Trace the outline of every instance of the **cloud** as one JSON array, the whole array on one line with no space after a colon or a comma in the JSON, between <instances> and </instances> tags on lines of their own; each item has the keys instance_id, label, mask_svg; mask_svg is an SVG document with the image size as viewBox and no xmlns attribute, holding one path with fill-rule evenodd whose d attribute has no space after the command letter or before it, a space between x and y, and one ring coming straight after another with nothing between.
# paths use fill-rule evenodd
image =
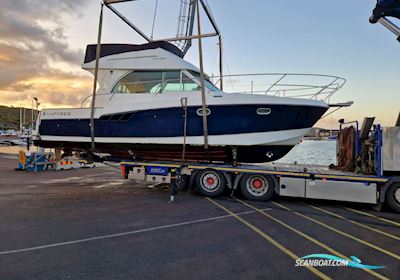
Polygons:
<instances>
[{"instance_id":1,"label":"cloud","mask_svg":"<svg viewBox=\"0 0 400 280\"><path fill-rule=\"evenodd\" d=\"M61 15L68 15L68 17L79 17L90 0L71 1L67 0L2 0L0 12L0 103L11 104L16 101L29 103L32 96L42 96L42 102L54 105L74 105L78 104L77 96L90 89L88 75L82 72L76 71L77 66L81 63L84 55L82 50L72 49L68 44L64 28L66 19ZM55 65L61 65L65 66L56 68Z\"/></svg>"}]
</instances>

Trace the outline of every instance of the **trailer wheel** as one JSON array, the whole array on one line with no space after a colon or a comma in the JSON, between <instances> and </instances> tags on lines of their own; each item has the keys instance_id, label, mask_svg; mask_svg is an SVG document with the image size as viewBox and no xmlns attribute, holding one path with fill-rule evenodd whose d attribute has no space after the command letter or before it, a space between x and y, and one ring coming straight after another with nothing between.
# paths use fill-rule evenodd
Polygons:
<instances>
[{"instance_id":1,"label":"trailer wheel","mask_svg":"<svg viewBox=\"0 0 400 280\"><path fill-rule=\"evenodd\" d=\"M206 169L201 171L197 174L197 176L195 182L195 184L201 194L208 197L216 197L222 194L224 191L227 183L225 178L223 174L222 173L212 169Z\"/></svg>"},{"instance_id":2,"label":"trailer wheel","mask_svg":"<svg viewBox=\"0 0 400 280\"><path fill-rule=\"evenodd\" d=\"M388 190L386 195L387 203L391 209L395 211L396 212L400 213L400 184L398 183L394 184L392 184Z\"/></svg>"},{"instance_id":3,"label":"trailer wheel","mask_svg":"<svg viewBox=\"0 0 400 280\"><path fill-rule=\"evenodd\" d=\"M271 199L275 193L275 185L274 181L270 176L266 176L255 174L249 174L242 177L240 181L240 187L243 194L248 200L257 201L267 201Z\"/></svg>"}]
</instances>

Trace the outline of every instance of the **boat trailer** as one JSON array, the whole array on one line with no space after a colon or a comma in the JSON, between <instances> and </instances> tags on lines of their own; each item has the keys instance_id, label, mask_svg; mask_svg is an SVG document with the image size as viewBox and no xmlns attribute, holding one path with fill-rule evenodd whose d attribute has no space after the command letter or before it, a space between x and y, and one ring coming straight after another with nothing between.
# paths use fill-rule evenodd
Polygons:
<instances>
[{"instance_id":1,"label":"boat trailer","mask_svg":"<svg viewBox=\"0 0 400 280\"><path fill-rule=\"evenodd\" d=\"M367 117L360 130L357 122L340 123L343 132L346 125L355 126L355 144L351 148L354 154L354 160L352 164L352 170L343 170L314 165L289 164L271 163L260 165L241 164L193 163L151 161L124 161L120 163L122 175L125 179L132 179L170 185L170 201L174 201L176 193L186 187L191 192L194 188L202 195L209 197L217 197L229 189L232 193L239 188L247 199L255 201L267 201L276 196L298 197L316 199L343 201L372 204L379 210L383 204L387 204L393 211L400 212L400 163L399 159L400 145L400 127L384 128L377 124L370 132L373 122Z\"/></svg>"}]
</instances>

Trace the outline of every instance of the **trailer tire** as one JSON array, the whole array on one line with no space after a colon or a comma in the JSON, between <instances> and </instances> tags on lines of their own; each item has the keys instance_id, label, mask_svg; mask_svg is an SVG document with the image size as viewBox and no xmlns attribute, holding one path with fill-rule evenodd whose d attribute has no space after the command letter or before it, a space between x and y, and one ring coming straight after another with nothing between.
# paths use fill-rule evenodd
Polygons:
<instances>
[{"instance_id":1,"label":"trailer tire","mask_svg":"<svg viewBox=\"0 0 400 280\"><path fill-rule=\"evenodd\" d=\"M197 177L196 175L195 185L199 191L203 196L212 197L216 197L222 194L224 191L226 187L227 182L225 177L222 173L217 171L213 169L206 169L198 172Z\"/></svg>"},{"instance_id":2,"label":"trailer tire","mask_svg":"<svg viewBox=\"0 0 400 280\"><path fill-rule=\"evenodd\" d=\"M389 188L386 194L386 200L389 207L394 211L400 213L400 183L393 183Z\"/></svg>"},{"instance_id":3,"label":"trailer tire","mask_svg":"<svg viewBox=\"0 0 400 280\"><path fill-rule=\"evenodd\" d=\"M271 199L275 194L275 181L270 176L266 176L257 174L247 174L242 177L240 181L240 186L242 193L248 200L255 201L267 201Z\"/></svg>"}]
</instances>

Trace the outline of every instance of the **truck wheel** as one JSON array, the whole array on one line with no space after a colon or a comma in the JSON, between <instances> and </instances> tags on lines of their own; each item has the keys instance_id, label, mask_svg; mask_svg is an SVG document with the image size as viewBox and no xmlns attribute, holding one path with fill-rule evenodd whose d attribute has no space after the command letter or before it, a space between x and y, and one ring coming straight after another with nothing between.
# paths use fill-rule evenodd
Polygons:
<instances>
[{"instance_id":1,"label":"truck wheel","mask_svg":"<svg viewBox=\"0 0 400 280\"><path fill-rule=\"evenodd\" d=\"M225 178L223 174L222 173L212 169L207 169L200 171L197 175L195 184L201 194L208 197L216 197L222 194L224 191L227 183Z\"/></svg>"},{"instance_id":2,"label":"truck wheel","mask_svg":"<svg viewBox=\"0 0 400 280\"><path fill-rule=\"evenodd\" d=\"M243 194L248 200L255 201L267 201L271 199L275 193L275 185L274 181L270 176L266 176L255 174L249 174L242 177L240 181L240 187Z\"/></svg>"},{"instance_id":3,"label":"truck wheel","mask_svg":"<svg viewBox=\"0 0 400 280\"><path fill-rule=\"evenodd\" d=\"M394 184L392 184L388 190L386 196L387 203L391 209L395 211L396 212L400 213L400 184L398 183Z\"/></svg>"}]
</instances>

